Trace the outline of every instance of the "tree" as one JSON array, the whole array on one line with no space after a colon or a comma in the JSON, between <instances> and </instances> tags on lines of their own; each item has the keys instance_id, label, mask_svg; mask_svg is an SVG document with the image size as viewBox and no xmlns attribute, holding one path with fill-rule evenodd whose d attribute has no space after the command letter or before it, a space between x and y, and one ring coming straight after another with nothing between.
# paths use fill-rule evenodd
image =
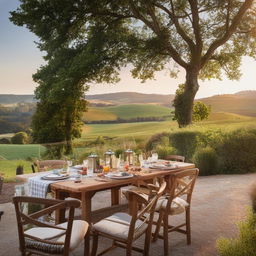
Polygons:
<instances>
[{"instance_id":1,"label":"tree","mask_svg":"<svg viewBox=\"0 0 256 256\"><path fill-rule=\"evenodd\" d=\"M19 132L15 134L11 139L12 144L26 144L28 143L29 139L28 135L24 132Z\"/></svg>"},{"instance_id":2,"label":"tree","mask_svg":"<svg viewBox=\"0 0 256 256\"><path fill-rule=\"evenodd\" d=\"M174 102L175 112L180 127L188 125L192 122L192 111L194 99L199 87L198 79L221 78L223 71L231 79L238 79L240 75L239 68L243 55L255 56L256 47L255 36L255 4L253 0L138 0L122 0L118 1L112 0L47 0L43 1L35 0L21 0L21 7L16 11L11 13L11 20L18 25L25 25L40 38L39 48L47 53L45 59L50 62L62 58L59 54L63 49L71 53L70 66L65 67L68 75L73 68L71 62L77 60L76 65L80 78L89 83L94 82L111 82L118 81L118 72L121 66L132 64L132 75L143 81L154 78L154 73L169 67L171 76L176 76L180 66L186 73L184 92L176 95ZM84 68L89 72L81 72ZM59 60L59 68L62 64Z\"/></svg>"},{"instance_id":3,"label":"tree","mask_svg":"<svg viewBox=\"0 0 256 256\"><path fill-rule=\"evenodd\" d=\"M211 111L211 110L210 106L206 106L203 102L199 101L198 101L194 103L193 107L192 120L196 122L201 121L207 119L208 119L209 115Z\"/></svg>"}]
</instances>

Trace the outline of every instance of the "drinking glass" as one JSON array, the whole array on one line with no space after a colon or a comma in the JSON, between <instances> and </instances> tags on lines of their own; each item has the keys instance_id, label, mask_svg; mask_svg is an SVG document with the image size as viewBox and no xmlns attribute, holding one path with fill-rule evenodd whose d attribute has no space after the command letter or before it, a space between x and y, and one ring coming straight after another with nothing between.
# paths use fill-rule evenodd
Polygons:
<instances>
[{"instance_id":1,"label":"drinking glass","mask_svg":"<svg viewBox=\"0 0 256 256\"><path fill-rule=\"evenodd\" d=\"M83 160L83 167L88 167L88 160Z\"/></svg>"},{"instance_id":2,"label":"drinking glass","mask_svg":"<svg viewBox=\"0 0 256 256\"><path fill-rule=\"evenodd\" d=\"M92 177L94 172L93 173L93 168L89 167L91 168L88 167L87 171L87 175L88 177Z\"/></svg>"},{"instance_id":3,"label":"drinking glass","mask_svg":"<svg viewBox=\"0 0 256 256\"><path fill-rule=\"evenodd\" d=\"M138 158L140 165L141 168L142 166L143 162L144 158L143 160L143 155L141 153Z\"/></svg>"},{"instance_id":4,"label":"drinking glass","mask_svg":"<svg viewBox=\"0 0 256 256\"><path fill-rule=\"evenodd\" d=\"M82 175L81 175L80 171L77 171L76 175L75 173L74 182L77 183L81 183L82 179Z\"/></svg>"},{"instance_id":5,"label":"drinking glass","mask_svg":"<svg viewBox=\"0 0 256 256\"><path fill-rule=\"evenodd\" d=\"M72 165L72 160L68 160L67 163L70 168Z\"/></svg>"},{"instance_id":6,"label":"drinking glass","mask_svg":"<svg viewBox=\"0 0 256 256\"><path fill-rule=\"evenodd\" d=\"M110 170L110 166L109 165L105 165L104 164L103 169L104 174L107 174Z\"/></svg>"},{"instance_id":7,"label":"drinking glass","mask_svg":"<svg viewBox=\"0 0 256 256\"><path fill-rule=\"evenodd\" d=\"M158 159L158 153L156 152L152 152L151 160L153 161L157 161Z\"/></svg>"}]
</instances>

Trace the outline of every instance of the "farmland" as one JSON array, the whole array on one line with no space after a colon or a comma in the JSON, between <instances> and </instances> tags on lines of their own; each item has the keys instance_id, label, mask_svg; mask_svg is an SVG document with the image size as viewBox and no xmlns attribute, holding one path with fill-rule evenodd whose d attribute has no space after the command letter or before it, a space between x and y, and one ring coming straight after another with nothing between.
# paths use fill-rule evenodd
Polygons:
<instances>
[{"instance_id":1,"label":"farmland","mask_svg":"<svg viewBox=\"0 0 256 256\"><path fill-rule=\"evenodd\" d=\"M95 107L89 108L88 112L84 114L83 119L83 120L87 121L110 120L124 119L127 120L134 118L157 117L163 117L170 116L170 108L158 105L150 104L131 104L127 105L122 105L103 107Z\"/></svg>"},{"instance_id":2,"label":"farmland","mask_svg":"<svg viewBox=\"0 0 256 256\"><path fill-rule=\"evenodd\" d=\"M18 145L8 144L0 144L0 155L1 159L15 160L16 159L26 159L39 158L41 154L45 151L45 148L42 146L35 144Z\"/></svg>"}]
</instances>

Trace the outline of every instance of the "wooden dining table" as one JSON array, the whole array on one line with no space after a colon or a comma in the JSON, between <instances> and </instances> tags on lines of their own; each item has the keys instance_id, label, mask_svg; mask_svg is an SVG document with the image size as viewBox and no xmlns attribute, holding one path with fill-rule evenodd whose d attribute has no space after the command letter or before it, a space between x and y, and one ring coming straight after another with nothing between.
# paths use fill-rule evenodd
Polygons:
<instances>
[{"instance_id":1,"label":"wooden dining table","mask_svg":"<svg viewBox=\"0 0 256 256\"><path fill-rule=\"evenodd\" d=\"M111 207L115 206L120 205L120 189L131 184L136 185L143 181L148 181L152 180L157 177L167 177L172 173L179 172L179 171L195 167L193 163L175 162L176 167L172 169L168 170L154 169L149 169L138 172L133 177L129 178L121 179L101 178L96 176L83 178L80 183L75 183L74 180L63 180L50 184L50 189L54 194L56 199L64 199L68 197L76 198L81 200L81 219L87 221L88 223L92 223L92 199L94 195L98 192L107 190L111 190ZM29 177L33 177L39 173L30 174L16 175L17 179L24 181L27 181ZM65 212L60 212L56 214L57 222L63 222L65 219ZM108 210L104 208L100 210L102 211Z\"/></svg>"},{"instance_id":2,"label":"wooden dining table","mask_svg":"<svg viewBox=\"0 0 256 256\"><path fill-rule=\"evenodd\" d=\"M163 177L167 178L170 174L178 172L187 169L193 168L196 166L192 163L176 162L174 164L175 168L167 170L157 169L144 169L141 171L136 173L133 177L129 178L120 179L102 178L96 175L92 177L88 177L82 178L81 182L76 184L74 180L64 180L56 182L50 184L50 189L54 194L56 199L64 199L68 197L80 199L81 201L81 219L86 221L91 224L92 222L92 216L94 212L92 212L92 200L94 195L98 192L107 190L111 190L111 207L114 207L120 205L120 188L130 185L138 185L144 182L149 182L158 177ZM61 223L65 221L65 211L57 211L55 216L58 223ZM29 178L39 174L40 173L32 173L30 174L25 174L16 176L18 180L24 181L28 181ZM85 240L86 255L89 255L90 249L90 232L87 233ZM109 209L103 208L99 210L107 212Z\"/></svg>"}]
</instances>

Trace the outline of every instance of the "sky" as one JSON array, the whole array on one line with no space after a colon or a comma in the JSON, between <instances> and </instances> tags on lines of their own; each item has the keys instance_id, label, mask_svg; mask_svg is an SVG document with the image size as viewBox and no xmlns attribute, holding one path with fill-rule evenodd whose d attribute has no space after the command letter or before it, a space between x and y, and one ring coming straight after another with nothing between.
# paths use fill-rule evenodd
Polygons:
<instances>
[{"instance_id":1,"label":"sky","mask_svg":"<svg viewBox=\"0 0 256 256\"><path fill-rule=\"evenodd\" d=\"M40 66L45 64L43 58L43 54L36 46L35 41L39 41L36 36L25 28L16 26L9 21L10 11L15 10L19 5L19 0L0 0L0 94L33 94L37 84L33 82L32 75ZM155 80L149 80L142 84L140 80L132 78L128 69L125 68L120 71L121 82L113 85L107 84L92 84L87 94L95 94L132 91L143 93L174 94L177 88L178 84L184 82L185 77L185 73L182 69L177 79L173 79L169 77L166 71L158 72L155 77ZM224 78L223 81L215 80L200 82L200 88L195 98L200 98L207 97L218 94L227 94L234 93L245 90L256 90L256 61L248 57L244 57L241 68L242 76L239 81L230 81Z\"/></svg>"}]
</instances>

